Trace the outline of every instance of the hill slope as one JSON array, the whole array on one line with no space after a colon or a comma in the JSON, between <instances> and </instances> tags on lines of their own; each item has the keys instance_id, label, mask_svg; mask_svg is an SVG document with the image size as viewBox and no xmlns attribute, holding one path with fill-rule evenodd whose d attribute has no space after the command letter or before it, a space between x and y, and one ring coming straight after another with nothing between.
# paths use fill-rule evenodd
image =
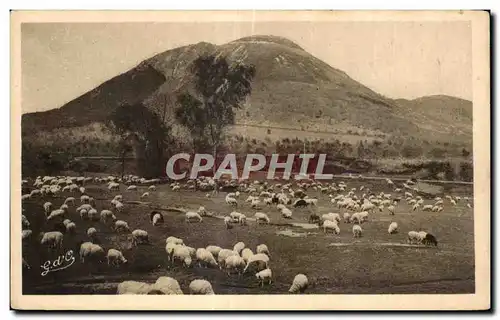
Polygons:
<instances>
[{"instance_id":1,"label":"hill slope","mask_svg":"<svg viewBox=\"0 0 500 320\"><path fill-rule=\"evenodd\" d=\"M472 135L470 102L462 100L456 112L447 112L450 98L429 97L413 100L393 100L385 97L355 81L342 71L332 67L305 51L301 47L287 39L271 36L252 36L233 41L219 46L203 42L166 51L142 62L137 67L106 82L95 89L56 109L48 111L22 115L23 136L27 137L35 131L49 131L63 126L69 128L87 126L95 122L102 122L108 114L122 103L135 103L141 101L154 110L167 110L167 115L172 116L175 105L175 90L189 85L191 77L188 68L191 62L203 53L226 55L229 60L254 64L257 70L252 93L243 109L237 112L236 122L240 125L254 125L292 128L308 131L362 132L366 135L408 135L445 141L458 139L453 129L459 130L459 139ZM446 130L441 130L444 122Z\"/></svg>"}]
</instances>

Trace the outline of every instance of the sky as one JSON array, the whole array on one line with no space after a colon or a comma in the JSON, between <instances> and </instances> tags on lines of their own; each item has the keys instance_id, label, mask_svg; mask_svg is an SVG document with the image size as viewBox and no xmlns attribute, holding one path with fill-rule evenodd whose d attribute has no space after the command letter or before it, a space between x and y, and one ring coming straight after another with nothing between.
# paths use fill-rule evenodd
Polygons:
<instances>
[{"instance_id":1,"label":"sky","mask_svg":"<svg viewBox=\"0 0 500 320\"><path fill-rule=\"evenodd\" d=\"M388 21L374 22L332 21L316 22L292 22L286 21L264 22L220 22L135 23L23 23L21 29L21 61L22 112L27 113L57 108L99 85L103 82L134 67L141 61L166 50L203 41L220 45L249 35L272 35L285 37L295 42L307 51L335 68L345 71L350 77L381 94L391 98L402 98L411 99L428 95L444 94L472 100L472 36L469 22L461 21L437 22L433 21L419 22Z\"/></svg>"}]
</instances>

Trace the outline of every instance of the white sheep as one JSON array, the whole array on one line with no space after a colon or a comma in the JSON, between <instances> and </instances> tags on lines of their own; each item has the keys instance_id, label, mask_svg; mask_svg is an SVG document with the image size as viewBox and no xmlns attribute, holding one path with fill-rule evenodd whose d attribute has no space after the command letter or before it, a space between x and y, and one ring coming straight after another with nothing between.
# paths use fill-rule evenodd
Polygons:
<instances>
[{"instance_id":1,"label":"white sheep","mask_svg":"<svg viewBox=\"0 0 500 320\"><path fill-rule=\"evenodd\" d=\"M238 203L236 199L232 197L227 197L226 195L225 202L229 205L234 206L238 206Z\"/></svg>"},{"instance_id":2,"label":"white sheep","mask_svg":"<svg viewBox=\"0 0 500 320\"><path fill-rule=\"evenodd\" d=\"M178 282L178 281L173 278L165 276L160 276L156 281L151 287L151 291L148 293L151 294L155 291L162 294L169 295L183 295L183 293Z\"/></svg>"},{"instance_id":3,"label":"white sheep","mask_svg":"<svg viewBox=\"0 0 500 320\"><path fill-rule=\"evenodd\" d=\"M254 254L251 249L247 248L244 248L241 253L241 256L245 262L246 263L247 263L250 257L254 255Z\"/></svg>"},{"instance_id":4,"label":"white sheep","mask_svg":"<svg viewBox=\"0 0 500 320\"><path fill-rule=\"evenodd\" d=\"M352 229L353 235L356 238L358 238L362 236L362 229L360 225L356 224L355 224Z\"/></svg>"},{"instance_id":5,"label":"white sheep","mask_svg":"<svg viewBox=\"0 0 500 320\"><path fill-rule=\"evenodd\" d=\"M95 240L95 239L97 235L97 230L93 227L89 227L87 231L87 235L90 239Z\"/></svg>"},{"instance_id":6,"label":"white sheep","mask_svg":"<svg viewBox=\"0 0 500 320\"><path fill-rule=\"evenodd\" d=\"M184 245L184 243L182 239L172 236L170 236L166 239L166 243L172 243L180 245Z\"/></svg>"},{"instance_id":7,"label":"white sheep","mask_svg":"<svg viewBox=\"0 0 500 320\"><path fill-rule=\"evenodd\" d=\"M261 208L260 207L260 203L262 202L258 199L253 199L251 202L251 207L255 209Z\"/></svg>"},{"instance_id":8,"label":"white sheep","mask_svg":"<svg viewBox=\"0 0 500 320\"><path fill-rule=\"evenodd\" d=\"M179 244L177 244L173 242L167 242L166 245L165 249L167 253L167 260L170 261L172 260L172 257L174 250L177 246L182 246Z\"/></svg>"},{"instance_id":9,"label":"white sheep","mask_svg":"<svg viewBox=\"0 0 500 320\"><path fill-rule=\"evenodd\" d=\"M211 295L215 294L211 285L208 281L201 279L197 279L190 282L189 286L189 290L191 294L206 295Z\"/></svg>"},{"instance_id":10,"label":"white sheep","mask_svg":"<svg viewBox=\"0 0 500 320\"><path fill-rule=\"evenodd\" d=\"M151 285L147 283L135 281L124 281L119 284L117 288L117 294L129 294L140 295L144 295L148 294L151 290Z\"/></svg>"},{"instance_id":11,"label":"white sheep","mask_svg":"<svg viewBox=\"0 0 500 320\"><path fill-rule=\"evenodd\" d=\"M196 258L200 267L202 266L202 264L206 267L210 266L214 267L218 266L218 265L212 253L206 249L204 248L198 248L196 251Z\"/></svg>"},{"instance_id":12,"label":"white sheep","mask_svg":"<svg viewBox=\"0 0 500 320\"><path fill-rule=\"evenodd\" d=\"M225 216L223 220L225 225L227 229L231 229L232 227L232 221L231 217L227 216Z\"/></svg>"},{"instance_id":13,"label":"white sheep","mask_svg":"<svg viewBox=\"0 0 500 320\"><path fill-rule=\"evenodd\" d=\"M409 244L420 244L425 236L423 238L420 233L415 231L409 231L408 234L408 240L407 240Z\"/></svg>"},{"instance_id":14,"label":"white sheep","mask_svg":"<svg viewBox=\"0 0 500 320\"><path fill-rule=\"evenodd\" d=\"M260 212L256 212L254 216L254 217L256 220L257 224L258 224L262 221L263 221L269 224L270 222L270 220L267 214Z\"/></svg>"},{"instance_id":15,"label":"white sheep","mask_svg":"<svg viewBox=\"0 0 500 320\"><path fill-rule=\"evenodd\" d=\"M255 275L261 284L262 287L267 279L269 285L270 284L272 283L272 273L271 269L267 268L259 272Z\"/></svg>"},{"instance_id":16,"label":"white sheep","mask_svg":"<svg viewBox=\"0 0 500 320\"><path fill-rule=\"evenodd\" d=\"M228 257L232 255L238 255L238 253L232 250L228 249L221 249L218 254L217 256L217 260L220 268L221 270L224 265L227 257Z\"/></svg>"},{"instance_id":17,"label":"white sheep","mask_svg":"<svg viewBox=\"0 0 500 320\"><path fill-rule=\"evenodd\" d=\"M243 225L244 224L246 223L246 216L244 214L237 212L234 211L230 213L230 216L233 222L237 222Z\"/></svg>"},{"instance_id":18,"label":"white sheep","mask_svg":"<svg viewBox=\"0 0 500 320\"><path fill-rule=\"evenodd\" d=\"M32 234L32 230L28 229L24 229L26 230L22 230L22 240L28 239Z\"/></svg>"},{"instance_id":19,"label":"white sheep","mask_svg":"<svg viewBox=\"0 0 500 320\"><path fill-rule=\"evenodd\" d=\"M150 193L148 192L143 193L140 197L141 199L144 198L149 197Z\"/></svg>"},{"instance_id":20,"label":"white sheep","mask_svg":"<svg viewBox=\"0 0 500 320\"><path fill-rule=\"evenodd\" d=\"M70 204L75 205L75 198L73 197L67 197L64 202L64 204Z\"/></svg>"},{"instance_id":21,"label":"white sheep","mask_svg":"<svg viewBox=\"0 0 500 320\"><path fill-rule=\"evenodd\" d=\"M222 249L221 247L213 245L210 245L206 247L206 250L210 252L214 257L217 257L219 253Z\"/></svg>"},{"instance_id":22,"label":"white sheep","mask_svg":"<svg viewBox=\"0 0 500 320\"><path fill-rule=\"evenodd\" d=\"M232 270L234 269L239 273L237 274L241 274L242 268L243 270L246 264L242 257L238 255L229 255L225 260L224 265L226 269L226 271L228 275L229 276Z\"/></svg>"},{"instance_id":23,"label":"white sheep","mask_svg":"<svg viewBox=\"0 0 500 320\"><path fill-rule=\"evenodd\" d=\"M156 186L154 185L152 185L147 188L149 189L147 190L154 191L156 190Z\"/></svg>"},{"instance_id":24,"label":"white sheep","mask_svg":"<svg viewBox=\"0 0 500 320\"><path fill-rule=\"evenodd\" d=\"M63 222L63 223L66 228L66 232L69 233L75 233L76 231L76 224L68 219L65 219Z\"/></svg>"},{"instance_id":25,"label":"white sheep","mask_svg":"<svg viewBox=\"0 0 500 320\"><path fill-rule=\"evenodd\" d=\"M188 211L187 213L186 211L185 218L186 222L190 222L192 218L193 219L197 218L199 222L203 222L201 221L203 220L199 213L190 211Z\"/></svg>"},{"instance_id":26,"label":"white sheep","mask_svg":"<svg viewBox=\"0 0 500 320\"><path fill-rule=\"evenodd\" d=\"M233 248L233 251L237 252L239 255L244 248L245 248L245 244L243 242L239 242L235 244Z\"/></svg>"},{"instance_id":27,"label":"white sheep","mask_svg":"<svg viewBox=\"0 0 500 320\"><path fill-rule=\"evenodd\" d=\"M80 249L80 260L83 264L84 263L86 258L91 258L95 260L96 261L100 262L104 259L105 255L104 249L100 246L96 244L94 244L90 242L85 242L81 244Z\"/></svg>"},{"instance_id":28,"label":"white sheep","mask_svg":"<svg viewBox=\"0 0 500 320\"><path fill-rule=\"evenodd\" d=\"M288 291L290 293L298 293L296 292L304 293L307 288L309 284L308 279L304 274L297 274L294 278L294 279L291 286Z\"/></svg>"},{"instance_id":29,"label":"white sheep","mask_svg":"<svg viewBox=\"0 0 500 320\"><path fill-rule=\"evenodd\" d=\"M46 216L48 216L50 213L52 209L52 205L53 206L51 202L45 202L43 206Z\"/></svg>"},{"instance_id":30,"label":"white sheep","mask_svg":"<svg viewBox=\"0 0 500 320\"><path fill-rule=\"evenodd\" d=\"M106 257L108 265L114 265L119 266L120 264L124 264L128 262L123 255L121 251L114 249L109 249Z\"/></svg>"},{"instance_id":31,"label":"white sheep","mask_svg":"<svg viewBox=\"0 0 500 320\"><path fill-rule=\"evenodd\" d=\"M113 212L109 210L102 210L100 214L101 221L104 223L108 223L110 221L112 222L116 220L116 216L114 216Z\"/></svg>"},{"instance_id":32,"label":"white sheep","mask_svg":"<svg viewBox=\"0 0 500 320\"><path fill-rule=\"evenodd\" d=\"M80 198L80 202L83 204L89 204L90 200L90 197L87 195L82 195Z\"/></svg>"},{"instance_id":33,"label":"white sheep","mask_svg":"<svg viewBox=\"0 0 500 320\"><path fill-rule=\"evenodd\" d=\"M340 229L336 221L326 220L323 223L323 227L325 234L327 231L327 229L333 230L336 233L334 234L338 234L340 233Z\"/></svg>"},{"instance_id":34,"label":"white sheep","mask_svg":"<svg viewBox=\"0 0 500 320\"><path fill-rule=\"evenodd\" d=\"M289 209L285 207L281 209L281 214L284 218L291 219L292 215L292 211Z\"/></svg>"},{"instance_id":35,"label":"white sheep","mask_svg":"<svg viewBox=\"0 0 500 320\"><path fill-rule=\"evenodd\" d=\"M432 211L433 205L431 204L427 205L424 205L422 209L422 211Z\"/></svg>"},{"instance_id":36,"label":"white sheep","mask_svg":"<svg viewBox=\"0 0 500 320\"><path fill-rule=\"evenodd\" d=\"M192 260L190 252L185 246L182 246L176 245L173 250L172 257L172 262L174 262L177 260L181 261L186 267L190 267L192 262Z\"/></svg>"},{"instance_id":37,"label":"white sheep","mask_svg":"<svg viewBox=\"0 0 500 320\"><path fill-rule=\"evenodd\" d=\"M350 214L347 212L346 211L343 215L344 223L350 223Z\"/></svg>"},{"instance_id":38,"label":"white sheep","mask_svg":"<svg viewBox=\"0 0 500 320\"><path fill-rule=\"evenodd\" d=\"M97 210L93 208L87 212L88 219L92 221L97 221L101 218L100 217Z\"/></svg>"},{"instance_id":39,"label":"white sheep","mask_svg":"<svg viewBox=\"0 0 500 320\"><path fill-rule=\"evenodd\" d=\"M257 262L261 262L264 264L265 268L268 268L269 258L266 254L262 253L258 253L256 254L255 254L248 259L246 266L243 271L245 273L252 263Z\"/></svg>"},{"instance_id":40,"label":"white sheep","mask_svg":"<svg viewBox=\"0 0 500 320\"><path fill-rule=\"evenodd\" d=\"M398 224L395 222L391 222L390 226L389 224L388 232L389 234L393 234L398 233Z\"/></svg>"},{"instance_id":41,"label":"white sheep","mask_svg":"<svg viewBox=\"0 0 500 320\"><path fill-rule=\"evenodd\" d=\"M29 228L30 226L30 224L28 220L25 215L22 215L22 227L25 228Z\"/></svg>"},{"instance_id":42,"label":"white sheep","mask_svg":"<svg viewBox=\"0 0 500 320\"><path fill-rule=\"evenodd\" d=\"M125 190L130 191L135 191L137 190L137 186L133 185L131 185Z\"/></svg>"},{"instance_id":43,"label":"white sheep","mask_svg":"<svg viewBox=\"0 0 500 320\"><path fill-rule=\"evenodd\" d=\"M257 254L261 253L265 254L270 257L271 257L270 252L266 244L261 244L256 247L256 252Z\"/></svg>"},{"instance_id":44,"label":"white sheep","mask_svg":"<svg viewBox=\"0 0 500 320\"><path fill-rule=\"evenodd\" d=\"M66 210L60 209L56 209L58 210L53 210L47 218L47 221L53 220L58 218L59 219L64 219L65 211Z\"/></svg>"},{"instance_id":45,"label":"white sheep","mask_svg":"<svg viewBox=\"0 0 500 320\"><path fill-rule=\"evenodd\" d=\"M41 245L46 245L52 248L62 249L63 239L63 235L61 232L57 231L52 231L50 232L42 233Z\"/></svg>"},{"instance_id":46,"label":"white sheep","mask_svg":"<svg viewBox=\"0 0 500 320\"><path fill-rule=\"evenodd\" d=\"M130 229L127 222L126 222L122 220L119 220L115 221L115 231L118 232L126 232L130 231Z\"/></svg>"},{"instance_id":47,"label":"white sheep","mask_svg":"<svg viewBox=\"0 0 500 320\"><path fill-rule=\"evenodd\" d=\"M152 222L153 226L157 226L163 223L164 221L163 217L161 213L157 213L153 215Z\"/></svg>"},{"instance_id":48,"label":"white sheep","mask_svg":"<svg viewBox=\"0 0 500 320\"><path fill-rule=\"evenodd\" d=\"M337 223L341 221L341 218L339 214L337 213L329 213L327 214L323 214L322 216L322 220L326 221L327 220L335 222L337 222Z\"/></svg>"},{"instance_id":49,"label":"white sheep","mask_svg":"<svg viewBox=\"0 0 500 320\"><path fill-rule=\"evenodd\" d=\"M148 243L149 243L149 237L147 232L143 230L139 229L135 229L137 230L132 231L132 245L135 246L139 244Z\"/></svg>"}]
</instances>

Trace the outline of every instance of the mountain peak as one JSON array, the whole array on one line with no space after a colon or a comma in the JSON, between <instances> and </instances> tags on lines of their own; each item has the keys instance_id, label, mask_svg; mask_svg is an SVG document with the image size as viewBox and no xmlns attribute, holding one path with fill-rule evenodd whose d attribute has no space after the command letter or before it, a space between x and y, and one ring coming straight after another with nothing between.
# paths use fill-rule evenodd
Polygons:
<instances>
[{"instance_id":1,"label":"mountain peak","mask_svg":"<svg viewBox=\"0 0 500 320\"><path fill-rule=\"evenodd\" d=\"M232 43L237 42L265 42L277 44L300 50L304 50L304 49L294 42L284 37L277 36L271 35L255 35L251 36L245 37L232 41Z\"/></svg>"}]
</instances>

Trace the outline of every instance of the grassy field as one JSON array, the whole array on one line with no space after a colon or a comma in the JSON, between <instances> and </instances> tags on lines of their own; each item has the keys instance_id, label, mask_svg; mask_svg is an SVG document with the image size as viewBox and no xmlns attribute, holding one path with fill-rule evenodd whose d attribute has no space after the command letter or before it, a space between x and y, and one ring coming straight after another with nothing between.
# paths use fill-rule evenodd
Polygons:
<instances>
[{"instance_id":1,"label":"grassy field","mask_svg":"<svg viewBox=\"0 0 500 320\"><path fill-rule=\"evenodd\" d=\"M104 185L86 185L87 193L95 198L98 211L110 208L110 201L116 193L124 196L125 212L116 213L117 218L127 221L132 229L142 229L148 231L151 244L131 248L129 235L115 233L101 222L82 221L72 206L68 217L77 224L77 234L65 235L63 255L67 250L73 250L76 260L69 268L42 276L40 267L46 260L58 258L56 253L49 254L47 249L41 248L36 236L39 231L52 231L52 226L46 223L42 205L49 200L58 208L67 196L75 196L79 202L76 194L65 193L56 198L33 199L22 202L33 233L33 239L23 242L23 255L32 268L23 270L23 294L114 294L118 283L125 280L153 282L160 276L171 276L178 280L185 293L190 282L199 277L211 282L216 294L286 294L296 273L305 273L314 285L305 292L310 294L333 293L345 294L380 293L474 293L474 234L473 211L460 202L453 208L446 199L444 211L440 213L414 211L403 201L397 206L395 216L390 216L387 211L371 213L369 222L363 224L363 237L354 240L351 230L352 225L340 223L340 235L324 234L322 229L312 228L305 223L312 209L293 209L293 220L282 219L275 206L263 207L260 211L265 212L271 217L271 225L257 225L251 220L247 226L236 226L232 229L226 229L222 220L216 217L207 217L200 223L185 223L183 213L163 210L165 224L155 227L150 223L148 215L153 208L177 207L195 210L201 205L217 215L226 215L233 211L224 201L225 192L207 199L205 193L185 190L174 192L166 185L160 185L143 204L132 204L127 201L137 201L147 186L139 187L137 191L126 191L126 186L122 184L120 192L108 192ZM187 245L196 248L214 244L228 249L241 240L255 252L255 246L266 243L271 251L270 267L273 271L273 284L261 288L252 274L229 276L218 269L204 269L197 266L188 269L166 262L165 239L169 236L181 237ZM129 261L128 265L112 268L105 265L82 265L77 257L80 241L86 241L86 229L94 225L99 233L100 243L106 251L111 248L119 249ZM424 230L435 235L440 243L438 247L421 247L405 245L409 230ZM391 192L383 181L344 179L349 188L365 185L375 192ZM307 195L320 198L316 211L320 214L331 212L345 212L331 205L326 195L310 190ZM243 201L248 196L242 193L237 210L251 217L256 211ZM466 185L452 189L451 194L472 197L472 189ZM400 230L399 234L389 235L387 229L392 221L397 221Z\"/></svg>"}]
</instances>

